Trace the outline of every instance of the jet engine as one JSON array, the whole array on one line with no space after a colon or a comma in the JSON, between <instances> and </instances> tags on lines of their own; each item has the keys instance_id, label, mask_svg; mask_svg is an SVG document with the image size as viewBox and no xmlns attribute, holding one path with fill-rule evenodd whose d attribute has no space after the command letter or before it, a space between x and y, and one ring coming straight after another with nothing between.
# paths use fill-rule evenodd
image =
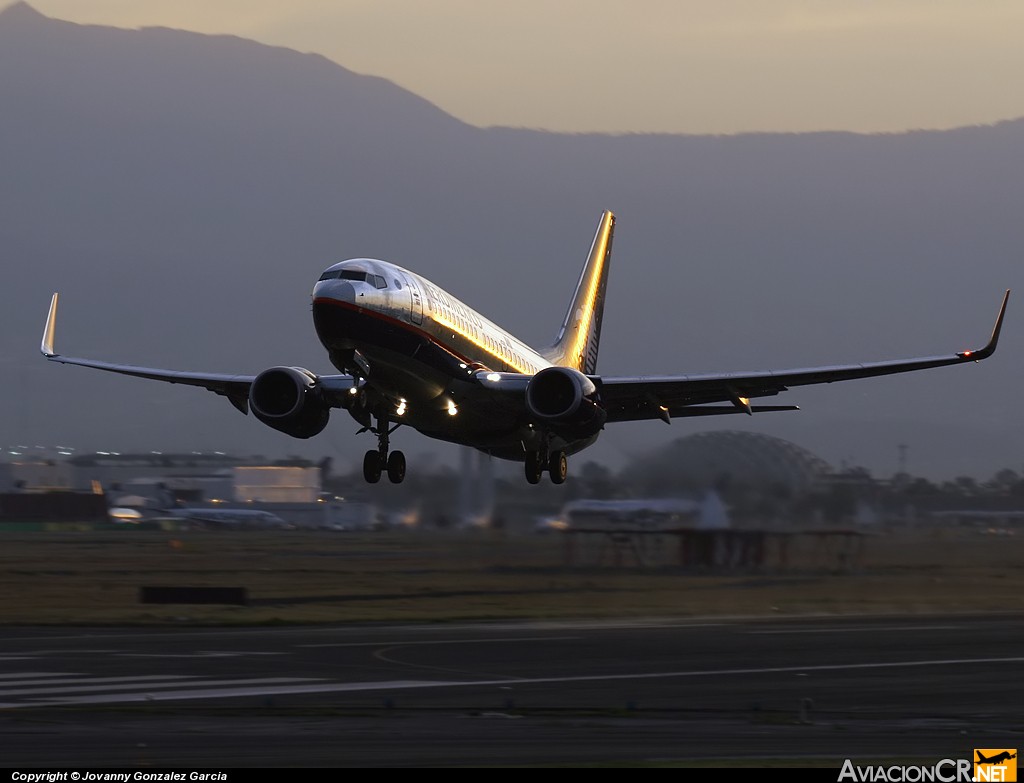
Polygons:
<instances>
[{"instance_id":1,"label":"jet engine","mask_svg":"<svg viewBox=\"0 0 1024 783\"><path fill-rule=\"evenodd\" d=\"M562 367L550 367L542 370L532 377L527 386L525 396L527 408L532 415L550 425L554 430L570 430L577 436L596 433L603 427L607 416L606 411L596 402L597 392L595 384L584 374L574 369Z\"/></svg>"},{"instance_id":2,"label":"jet engine","mask_svg":"<svg viewBox=\"0 0 1024 783\"><path fill-rule=\"evenodd\" d=\"M294 367L274 367L264 371L257 376L250 387L249 404L254 415L263 423L290 436L304 439L312 437L321 432L328 423L330 408L323 400L317 387L317 376L305 369Z\"/></svg>"}]
</instances>

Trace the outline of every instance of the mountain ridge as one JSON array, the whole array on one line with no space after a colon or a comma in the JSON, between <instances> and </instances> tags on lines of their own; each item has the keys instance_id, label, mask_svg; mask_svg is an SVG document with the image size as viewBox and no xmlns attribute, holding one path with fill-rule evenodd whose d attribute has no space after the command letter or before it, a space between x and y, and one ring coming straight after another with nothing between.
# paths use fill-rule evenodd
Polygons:
<instances>
[{"instance_id":1,"label":"mountain ridge","mask_svg":"<svg viewBox=\"0 0 1024 783\"><path fill-rule=\"evenodd\" d=\"M974 347L985 336L1000 290L1018 287L1024 189L1024 121L898 134L562 134L530 129L476 128L379 77L362 77L322 57L234 38L154 28L122 30L50 20L22 2L0 13L0 253L11 270L0 318L7 405L0 406L0 429L17 442L68 442L106 450L208 449L357 454L366 448L341 413L323 437L304 446L237 414L212 394L48 365L35 353L47 301L55 288L64 293L57 348L70 354L181 369L252 373L278 363L330 371L309 322L308 291L323 267L346 257L379 256L419 271L530 343L549 343L562 316L601 209L612 208L619 217L599 371L622 374L765 369L886 358ZM896 442L912 443L935 471L957 472L964 459L1010 464L1024 427L1010 395L990 393L1024 382L1008 350L1024 332L1012 301L999 354L978 367L787 393L803 413L752 418L749 427L796 441L836 463L849 457L873 467L895 461ZM608 457L679 435L679 427L622 425L605 433L595 455ZM407 433L409 453L442 447Z\"/></svg>"}]
</instances>

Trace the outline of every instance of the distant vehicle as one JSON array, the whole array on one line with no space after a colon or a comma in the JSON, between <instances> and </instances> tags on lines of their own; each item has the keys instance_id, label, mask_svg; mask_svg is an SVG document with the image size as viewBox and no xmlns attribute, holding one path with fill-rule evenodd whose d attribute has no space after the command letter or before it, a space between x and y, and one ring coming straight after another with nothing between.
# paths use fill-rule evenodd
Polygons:
<instances>
[{"instance_id":1,"label":"distant vehicle","mask_svg":"<svg viewBox=\"0 0 1024 783\"><path fill-rule=\"evenodd\" d=\"M183 372L60 356L54 346L58 293L53 295L40 349L49 360L167 382L199 386L226 397L242 414L250 411L266 425L299 439L315 436L327 426L331 409L342 408L377 439L377 448L366 452L363 462L364 480L375 484L385 471L393 484L404 480L407 465L403 451L389 451L390 435L404 423L432 438L468 445L496 457L524 462L527 482L537 484L545 471L556 485L567 480L567 457L593 444L606 424L656 419L796 410L792 405L753 405L753 399L774 396L793 387L914 371L986 359L995 351L1009 293L1004 296L991 338L982 349L905 360L771 371L651 376L598 376L597 360L616 216L603 212L584 267L554 343L536 351L425 278L396 265L376 259L356 258L333 264L321 274L312 291L312 314L318 337L340 375L318 375L302 367L274 366L255 376ZM526 282L518 306L530 310L530 287L547 286L544 276ZM641 300L633 311L664 326L666 313L647 313ZM530 230L512 220L509 231ZM729 320L727 305L720 318ZM692 324L696 330L714 325ZM497 296L514 295L503 289Z\"/></svg>"},{"instance_id":2,"label":"distant vehicle","mask_svg":"<svg viewBox=\"0 0 1024 783\"><path fill-rule=\"evenodd\" d=\"M562 508L559 517L567 530L626 530L649 531L691 529L719 529L729 527L728 513L717 493L710 493L701 501L679 498L623 499L613 500L581 499L568 502Z\"/></svg>"},{"instance_id":3,"label":"distant vehicle","mask_svg":"<svg viewBox=\"0 0 1024 783\"><path fill-rule=\"evenodd\" d=\"M112 507L108 509L108 515L111 520L116 523L137 524L144 519L143 515L138 509L130 507Z\"/></svg>"},{"instance_id":4,"label":"distant vehicle","mask_svg":"<svg viewBox=\"0 0 1024 783\"><path fill-rule=\"evenodd\" d=\"M535 533L543 534L563 532L569 528L569 523L562 519L557 517L540 517L536 519L533 529Z\"/></svg>"},{"instance_id":5,"label":"distant vehicle","mask_svg":"<svg viewBox=\"0 0 1024 783\"><path fill-rule=\"evenodd\" d=\"M289 529L293 526L277 515L267 511L254 509L217 508L195 507L184 507L167 511L170 516L202 523L207 526L222 527L261 529Z\"/></svg>"}]
</instances>

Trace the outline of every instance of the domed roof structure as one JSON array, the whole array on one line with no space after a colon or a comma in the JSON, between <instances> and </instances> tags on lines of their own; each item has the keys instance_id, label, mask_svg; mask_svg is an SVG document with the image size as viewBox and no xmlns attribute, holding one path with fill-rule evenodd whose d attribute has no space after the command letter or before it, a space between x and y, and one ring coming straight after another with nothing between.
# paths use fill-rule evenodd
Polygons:
<instances>
[{"instance_id":1,"label":"domed roof structure","mask_svg":"<svg viewBox=\"0 0 1024 783\"><path fill-rule=\"evenodd\" d=\"M673 485L688 489L729 486L744 486L752 488L783 487L796 492L803 492L832 469L826 462L800 446L778 438L758 433L738 431L711 431L698 433L675 440L627 469L626 474L647 484L664 486Z\"/></svg>"}]
</instances>

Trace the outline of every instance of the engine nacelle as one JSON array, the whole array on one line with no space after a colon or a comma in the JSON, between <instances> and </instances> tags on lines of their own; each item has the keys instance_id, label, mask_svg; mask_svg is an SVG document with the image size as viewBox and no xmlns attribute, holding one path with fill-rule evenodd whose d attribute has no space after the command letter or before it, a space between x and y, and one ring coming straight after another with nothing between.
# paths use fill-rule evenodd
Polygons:
<instances>
[{"instance_id":1,"label":"engine nacelle","mask_svg":"<svg viewBox=\"0 0 1024 783\"><path fill-rule=\"evenodd\" d=\"M596 401L597 386L585 375L574 369L562 367L550 367L542 370L531 378L526 388L525 399L527 408L532 415L550 424L557 430L570 430L579 435L596 433L604 424L608 414Z\"/></svg>"},{"instance_id":2,"label":"engine nacelle","mask_svg":"<svg viewBox=\"0 0 1024 783\"><path fill-rule=\"evenodd\" d=\"M261 372L251 385L249 395L249 406L255 416L266 425L294 437L305 439L315 436L325 428L328 422L330 409L323 401L316 387L316 376L304 368L288 367L274 367Z\"/></svg>"}]
</instances>

